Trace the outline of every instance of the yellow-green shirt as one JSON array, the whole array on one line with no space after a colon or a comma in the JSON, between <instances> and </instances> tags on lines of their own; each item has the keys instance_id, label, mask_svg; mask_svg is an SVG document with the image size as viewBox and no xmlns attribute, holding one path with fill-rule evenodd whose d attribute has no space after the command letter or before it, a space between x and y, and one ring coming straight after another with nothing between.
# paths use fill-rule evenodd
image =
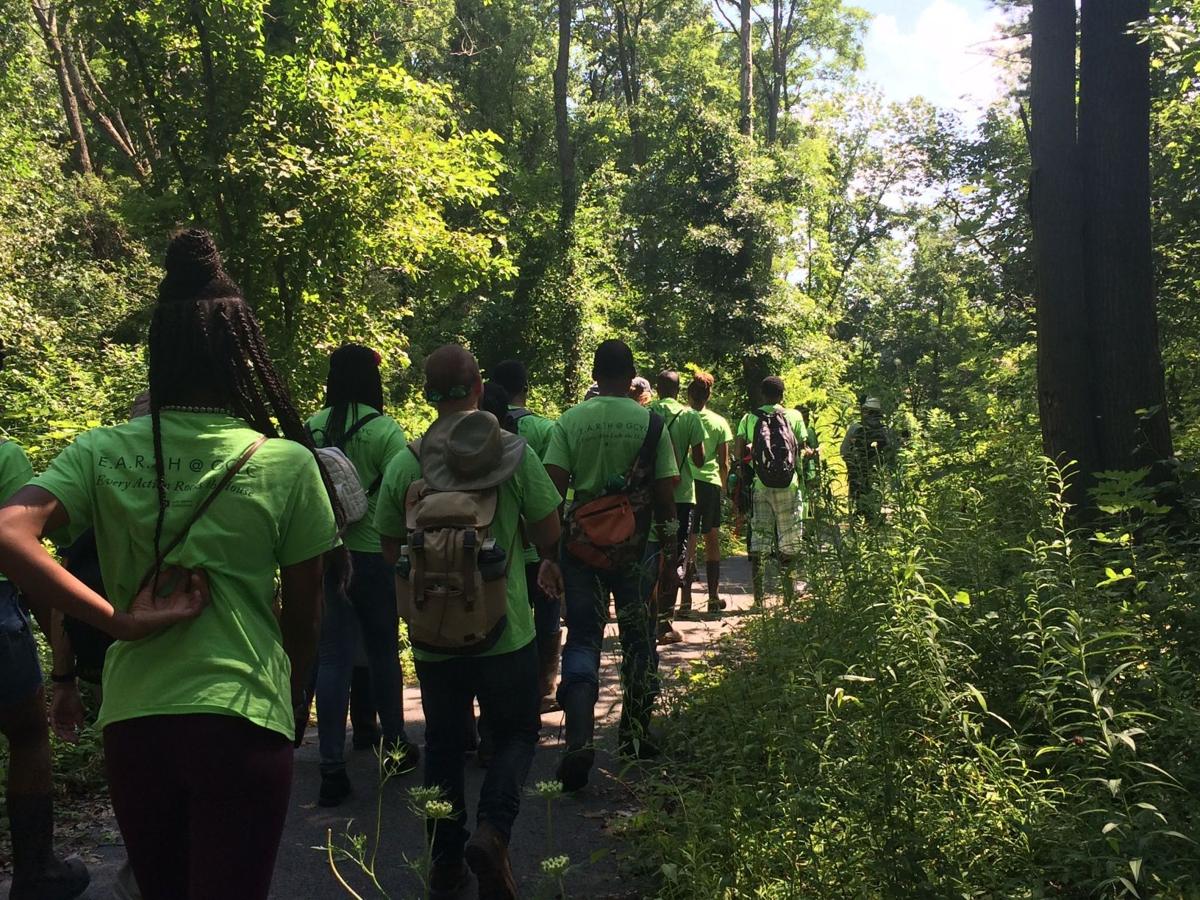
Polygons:
<instances>
[{"instance_id":1,"label":"yellow-green shirt","mask_svg":"<svg viewBox=\"0 0 1200 900\"><path fill-rule=\"evenodd\" d=\"M208 575L212 603L196 618L135 642L116 642L106 655L99 725L150 715L211 713L239 716L290 738L294 733L289 664L274 611L277 570L316 557L335 546L337 526L314 454L296 442L273 438L260 447L192 527L185 540L167 556L166 564L203 569ZM88 527L94 527L104 583L113 606L125 610L155 558L156 489L155 458L150 416L121 425L87 431L66 448L33 483L55 495L69 516L69 539L73 541ZM160 417L168 505L159 546L169 544L233 462L260 436L246 422L228 415L164 410Z\"/></svg>"},{"instance_id":2,"label":"yellow-green shirt","mask_svg":"<svg viewBox=\"0 0 1200 900\"><path fill-rule=\"evenodd\" d=\"M692 466L695 481L721 486L720 470L717 454L720 445L732 442L733 434L728 421L723 417L709 408L698 411L704 430L703 444L705 463L699 468Z\"/></svg>"},{"instance_id":3,"label":"yellow-green shirt","mask_svg":"<svg viewBox=\"0 0 1200 900\"><path fill-rule=\"evenodd\" d=\"M540 459L544 457L549 445L554 422L542 416L532 413L520 417L517 421L517 434L525 439ZM522 407L509 406L510 411L520 409Z\"/></svg>"},{"instance_id":4,"label":"yellow-green shirt","mask_svg":"<svg viewBox=\"0 0 1200 900\"><path fill-rule=\"evenodd\" d=\"M534 451L527 444L519 465L511 478L500 486L492 535L511 561L507 573L507 617L505 629L494 646L480 655L492 656L513 652L524 647L534 639L535 631L532 609L529 600L521 542L520 519L533 524L540 521L556 510L562 499ZM402 540L407 538L405 499L410 485L421 477L420 463L414 453L407 451L395 457L385 473L376 514L376 525L381 535ZM414 656L420 660L434 662L458 658L414 648Z\"/></svg>"},{"instance_id":5,"label":"yellow-green shirt","mask_svg":"<svg viewBox=\"0 0 1200 900\"><path fill-rule=\"evenodd\" d=\"M351 404L347 410L343 434L347 433L357 422L368 416L376 416L361 427L341 449L354 465L368 500L367 514L346 529L343 539L345 546L353 552L381 553L379 532L374 524L378 490L370 490L379 480L390 462L397 454L406 449L407 443L403 430L395 420L364 404ZM332 446L333 442L325 439L325 431L331 410L327 407L309 419L307 425L318 446Z\"/></svg>"},{"instance_id":6,"label":"yellow-green shirt","mask_svg":"<svg viewBox=\"0 0 1200 900\"><path fill-rule=\"evenodd\" d=\"M690 460L692 448L698 444L703 444L704 430L699 414L673 397L651 403L649 408L663 418L671 437L679 478L675 488L675 503L680 504L695 504L694 470Z\"/></svg>"},{"instance_id":7,"label":"yellow-green shirt","mask_svg":"<svg viewBox=\"0 0 1200 900\"><path fill-rule=\"evenodd\" d=\"M543 458L549 445L550 438L553 428L554 421L532 413L520 417L516 423L518 435L526 439L530 447L537 455L539 459ZM538 563L539 555L535 546L528 544L524 549L524 560L526 564ZM509 410L517 410L523 408L510 405Z\"/></svg>"},{"instance_id":8,"label":"yellow-green shirt","mask_svg":"<svg viewBox=\"0 0 1200 900\"><path fill-rule=\"evenodd\" d=\"M586 502L604 493L610 482L623 481L646 439L650 412L628 397L596 396L567 410L554 425L544 463L561 468L569 473L576 503ZM670 478L679 474L669 432L664 428L656 450L654 479Z\"/></svg>"},{"instance_id":9,"label":"yellow-green shirt","mask_svg":"<svg viewBox=\"0 0 1200 900\"><path fill-rule=\"evenodd\" d=\"M13 441L3 440L0 444L0 503L4 502L29 481L33 474L33 469L26 455L21 447ZM0 581L8 580L4 575L0 573Z\"/></svg>"}]
</instances>

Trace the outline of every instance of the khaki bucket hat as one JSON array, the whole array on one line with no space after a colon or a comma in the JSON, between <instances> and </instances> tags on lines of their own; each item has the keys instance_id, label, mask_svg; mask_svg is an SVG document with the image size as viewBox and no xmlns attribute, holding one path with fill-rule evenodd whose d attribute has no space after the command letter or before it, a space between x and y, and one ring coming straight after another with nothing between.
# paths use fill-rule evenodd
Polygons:
<instances>
[{"instance_id":1,"label":"khaki bucket hat","mask_svg":"<svg viewBox=\"0 0 1200 900\"><path fill-rule=\"evenodd\" d=\"M419 443L418 453L425 482L437 491L472 491L489 489L502 483L512 476L520 463L527 443L525 439L502 430L496 417L487 412L476 410L442 416L433 423Z\"/></svg>"}]
</instances>

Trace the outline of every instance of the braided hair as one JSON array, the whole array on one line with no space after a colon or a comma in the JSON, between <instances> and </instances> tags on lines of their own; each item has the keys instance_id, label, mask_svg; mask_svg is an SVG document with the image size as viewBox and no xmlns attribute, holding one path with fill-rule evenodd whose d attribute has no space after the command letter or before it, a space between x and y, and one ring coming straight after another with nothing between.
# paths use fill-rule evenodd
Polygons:
<instances>
[{"instance_id":1,"label":"braided hair","mask_svg":"<svg viewBox=\"0 0 1200 900\"><path fill-rule=\"evenodd\" d=\"M347 413L351 406L364 405L383 412L383 392L379 353L370 348L359 344L344 344L330 355L325 401L324 405L331 410L324 428L324 445L329 446L337 445L346 430Z\"/></svg>"},{"instance_id":2,"label":"braided hair","mask_svg":"<svg viewBox=\"0 0 1200 900\"><path fill-rule=\"evenodd\" d=\"M155 559L160 552L165 514L168 507L160 415L165 406L195 404L221 406L269 438L282 436L316 451L284 384L270 360L259 323L243 297L241 289L226 272L212 237L206 230L191 228L174 233L166 252L165 275L160 285L149 332L149 385L158 508L154 539ZM340 530L345 517L332 484L322 467L322 476Z\"/></svg>"}]
</instances>

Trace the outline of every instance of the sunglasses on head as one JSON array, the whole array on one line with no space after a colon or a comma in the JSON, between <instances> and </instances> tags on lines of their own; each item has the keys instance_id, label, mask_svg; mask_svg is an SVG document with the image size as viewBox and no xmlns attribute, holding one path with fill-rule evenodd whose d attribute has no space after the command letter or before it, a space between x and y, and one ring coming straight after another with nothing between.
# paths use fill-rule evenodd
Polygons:
<instances>
[{"instance_id":1,"label":"sunglasses on head","mask_svg":"<svg viewBox=\"0 0 1200 900\"><path fill-rule=\"evenodd\" d=\"M427 386L424 391L425 398L430 402L435 404L446 400L457 399L464 399L469 396L470 390L468 386L462 385L456 385L449 388L445 393L432 389Z\"/></svg>"}]
</instances>

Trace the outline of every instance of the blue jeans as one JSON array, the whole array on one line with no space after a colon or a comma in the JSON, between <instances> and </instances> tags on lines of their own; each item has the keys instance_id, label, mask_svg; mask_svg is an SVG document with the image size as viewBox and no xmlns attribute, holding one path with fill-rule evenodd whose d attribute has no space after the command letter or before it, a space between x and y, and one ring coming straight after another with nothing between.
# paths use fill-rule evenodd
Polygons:
<instances>
[{"instance_id":1,"label":"blue jeans","mask_svg":"<svg viewBox=\"0 0 1200 900\"><path fill-rule=\"evenodd\" d=\"M19 594L14 583L0 579L0 706L9 706L29 699L42 685L42 677L36 644L27 617L20 607Z\"/></svg>"},{"instance_id":2,"label":"blue jeans","mask_svg":"<svg viewBox=\"0 0 1200 900\"><path fill-rule=\"evenodd\" d=\"M344 768L347 711L359 629L365 646L371 677L371 687L385 743L404 737L403 686L399 660L398 615L395 599L393 571L380 554L351 551L353 574L348 590L343 592L332 574L326 576L324 611L319 642L316 686L319 744L322 772Z\"/></svg>"},{"instance_id":3,"label":"blue jeans","mask_svg":"<svg viewBox=\"0 0 1200 900\"><path fill-rule=\"evenodd\" d=\"M566 598L567 637L563 650L560 701L573 684L585 684L598 691L601 651L610 593L614 598L622 655L620 670L623 695L623 712L639 721L648 717L649 709L658 693L657 659L653 618L645 600L657 569L652 565L620 571L601 570L585 565L564 552L561 564Z\"/></svg>"},{"instance_id":4,"label":"blue jeans","mask_svg":"<svg viewBox=\"0 0 1200 900\"><path fill-rule=\"evenodd\" d=\"M509 653L490 656L463 657L437 662L415 661L425 719L425 785L439 787L454 809L451 819L426 823L433 836L433 858L442 863L460 861L468 837L464 772L468 733L463 722L470 716L473 700L478 697L482 719L486 721L492 753L477 805L477 821L491 825L508 839L520 806L521 792L529 772L539 734L538 657L534 640L522 649Z\"/></svg>"}]
</instances>

